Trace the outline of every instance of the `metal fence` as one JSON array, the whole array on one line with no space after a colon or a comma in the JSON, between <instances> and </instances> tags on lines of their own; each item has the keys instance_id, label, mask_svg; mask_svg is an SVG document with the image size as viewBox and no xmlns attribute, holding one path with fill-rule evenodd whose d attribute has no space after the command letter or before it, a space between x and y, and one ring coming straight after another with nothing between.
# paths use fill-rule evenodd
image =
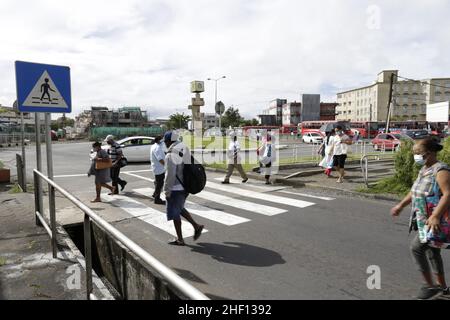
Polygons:
<instances>
[{"instance_id":1,"label":"metal fence","mask_svg":"<svg viewBox=\"0 0 450 320\"><path fill-rule=\"evenodd\" d=\"M86 267L86 276L87 300L98 300L93 293L92 268L91 224L93 221L113 238L118 241L157 272L166 281L177 290L191 300L209 300L209 298L187 282L170 269L155 258L109 223L103 219L74 196L37 170L34 170L35 213L38 224L42 224L51 238L53 257L57 258L56 225L56 216L55 193L57 191L79 208L84 214L84 240ZM40 183L42 180L48 183L49 189L49 201L50 225L48 225L43 216L42 210L42 197L38 194L43 191Z\"/></svg>"},{"instance_id":2,"label":"metal fence","mask_svg":"<svg viewBox=\"0 0 450 320\"><path fill-rule=\"evenodd\" d=\"M0 135L0 146L17 146L21 144L22 140L22 136L20 132L18 133L10 133L6 134L2 133ZM31 142L35 143L36 137L35 133L30 133L26 132L28 133L24 133L24 137L25 141L29 143ZM45 134L41 134L41 141L45 141Z\"/></svg>"}]
</instances>

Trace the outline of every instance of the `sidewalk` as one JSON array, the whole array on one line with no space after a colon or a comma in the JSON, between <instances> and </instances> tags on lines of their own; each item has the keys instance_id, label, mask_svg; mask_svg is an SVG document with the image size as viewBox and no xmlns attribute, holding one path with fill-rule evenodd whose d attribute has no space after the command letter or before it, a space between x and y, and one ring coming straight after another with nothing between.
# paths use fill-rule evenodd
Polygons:
<instances>
[{"instance_id":1,"label":"sidewalk","mask_svg":"<svg viewBox=\"0 0 450 320\"><path fill-rule=\"evenodd\" d=\"M0 195L0 218L2 222L0 226L0 300L86 300L85 273L76 257L64 242L64 235L58 233L58 259L53 259L50 238L45 229L35 225L34 206L34 195L30 193L21 193L13 194L3 191Z\"/></svg>"}]
</instances>

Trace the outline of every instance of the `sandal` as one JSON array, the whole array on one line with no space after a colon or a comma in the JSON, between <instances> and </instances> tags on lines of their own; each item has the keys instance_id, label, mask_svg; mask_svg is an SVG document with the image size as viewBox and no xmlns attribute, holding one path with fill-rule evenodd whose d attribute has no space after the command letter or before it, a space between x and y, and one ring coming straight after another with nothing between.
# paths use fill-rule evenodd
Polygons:
<instances>
[{"instance_id":1,"label":"sandal","mask_svg":"<svg viewBox=\"0 0 450 320\"><path fill-rule=\"evenodd\" d=\"M102 202L101 199L94 199L89 202L93 203L101 203Z\"/></svg>"},{"instance_id":2,"label":"sandal","mask_svg":"<svg viewBox=\"0 0 450 320\"><path fill-rule=\"evenodd\" d=\"M194 237L194 241L198 240L201 235L204 228L204 226L200 226L195 232Z\"/></svg>"},{"instance_id":3,"label":"sandal","mask_svg":"<svg viewBox=\"0 0 450 320\"><path fill-rule=\"evenodd\" d=\"M184 241L183 241L176 240L172 241L168 243L169 245L178 246L185 246L185 245Z\"/></svg>"}]
</instances>

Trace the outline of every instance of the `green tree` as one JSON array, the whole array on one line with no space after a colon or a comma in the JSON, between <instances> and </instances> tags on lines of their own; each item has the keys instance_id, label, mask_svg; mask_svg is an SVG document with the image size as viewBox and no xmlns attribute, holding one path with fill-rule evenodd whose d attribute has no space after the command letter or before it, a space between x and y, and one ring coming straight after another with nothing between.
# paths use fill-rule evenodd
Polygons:
<instances>
[{"instance_id":1,"label":"green tree","mask_svg":"<svg viewBox=\"0 0 450 320\"><path fill-rule=\"evenodd\" d=\"M259 121L256 119L248 120L250 119L242 119L241 122L241 126L257 126L259 125Z\"/></svg>"},{"instance_id":2,"label":"green tree","mask_svg":"<svg viewBox=\"0 0 450 320\"><path fill-rule=\"evenodd\" d=\"M241 116L238 108L234 109L233 107L229 107L225 112L222 118L222 125L224 128L233 127L239 127L243 118Z\"/></svg>"},{"instance_id":3,"label":"green tree","mask_svg":"<svg viewBox=\"0 0 450 320\"><path fill-rule=\"evenodd\" d=\"M189 115L185 115L184 113L180 114L181 113L175 113L177 114L173 114L169 117L169 121L167 125L167 126L169 130L176 129L187 129L188 127L188 122L189 122L191 118Z\"/></svg>"}]
</instances>

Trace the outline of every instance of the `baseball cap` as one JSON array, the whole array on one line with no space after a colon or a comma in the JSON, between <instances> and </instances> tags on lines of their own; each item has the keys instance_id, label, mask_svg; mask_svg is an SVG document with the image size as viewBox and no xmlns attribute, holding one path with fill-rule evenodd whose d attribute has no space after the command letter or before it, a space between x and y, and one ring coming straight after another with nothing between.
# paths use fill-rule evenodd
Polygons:
<instances>
[{"instance_id":1,"label":"baseball cap","mask_svg":"<svg viewBox=\"0 0 450 320\"><path fill-rule=\"evenodd\" d=\"M105 139L104 141L106 142L109 141L114 140L114 136L112 135L108 135Z\"/></svg>"}]
</instances>

